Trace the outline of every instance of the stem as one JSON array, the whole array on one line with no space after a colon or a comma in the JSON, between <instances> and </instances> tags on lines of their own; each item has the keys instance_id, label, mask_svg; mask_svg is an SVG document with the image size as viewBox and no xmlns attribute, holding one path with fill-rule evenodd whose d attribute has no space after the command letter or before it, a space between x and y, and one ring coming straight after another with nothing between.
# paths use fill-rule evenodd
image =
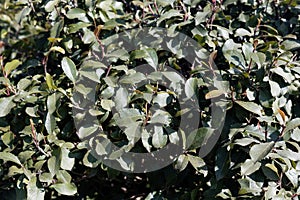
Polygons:
<instances>
[{"instance_id":1,"label":"stem","mask_svg":"<svg viewBox=\"0 0 300 200\"><path fill-rule=\"evenodd\" d=\"M43 154L47 157L49 156L39 145L37 138L37 136L33 121L30 117L30 123L32 135L34 143L37 149Z\"/></svg>"}]
</instances>

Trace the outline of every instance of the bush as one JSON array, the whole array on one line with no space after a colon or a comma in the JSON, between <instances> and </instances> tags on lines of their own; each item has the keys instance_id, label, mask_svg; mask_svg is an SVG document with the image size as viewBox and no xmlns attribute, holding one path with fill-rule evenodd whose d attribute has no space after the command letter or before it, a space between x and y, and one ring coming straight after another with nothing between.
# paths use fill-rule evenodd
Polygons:
<instances>
[{"instance_id":1,"label":"bush","mask_svg":"<svg viewBox=\"0 0 300 200\"><path fill-rule=\"evenodd\" d=\"M269 1L233 0L191 1L186 0L148 1L106 0L100 1L34 0L6 1L0 2L0 65L2 69L0 95L0 164L0 199L187 199L298 199L300 167L300 98L299 94L300 66L299 58L300 40L300 8L298 0ZM175 143L186 134L194 136L190 147L176 157L175 162L161 169L145 173L131 173L126 162L119 160L121 171L103 164L93 152L106 154L106 146L90 135L100 129L113 144L123 149L116 157L127 151L142 153L158 150L170 143ZM179 47L184 40L170 40L171 53L161 49L157 33L150 28L158 27L166 29L168 34L175 35L177 31L194 39L202 50L203 66L194 65L184 59L191 52ZM201 122L195 132L179 134L180 121L188 116L180 106L175 91L180 79L175 72L186 79L185 93L189 97L196 95L200 109L187 109ZM137 88L133 86L145 78L132 70L136 67L146 65L155 70L168 66L175 71L166 76L171 87L150 83ZM128 36L132 40L137 37L153 42L151 48L142 46L138 50L126 51L115 51L111 37L129 30L137 30ZM152 116L150 106L165 107L165 112L158 113L154 133L150 132L142 137L134 135L137 127L131 124L154 122L156 112ZM213 127L212 120L225 122L217 143L205 157L199 155L209 138L218 138L214 136L218 124ZM96 106L81 115L73 111L87 106L80 101L89 98L95 88L86 87L90 82L96 85ZM212 91L205 83L205 73L210 71L222 77ZM131 106L125 114L124 129L118 127L122 117L113 114L113 110L123 108L124 101ZM226 106L226 118L216 118L212 116L212 104ZM94 116L102 125L95 127L83 119L87 116ZM133 95L129 97L119 84L131 85ZM138 31L147 27L149 31L138 36ZM110 64L103 62L104 58L109 60ZM211 68L214 62L218 69ZM224 96L222 101L213 101ZM75 127L78 122L81 128Z\"/></svg>"}]
</instances>

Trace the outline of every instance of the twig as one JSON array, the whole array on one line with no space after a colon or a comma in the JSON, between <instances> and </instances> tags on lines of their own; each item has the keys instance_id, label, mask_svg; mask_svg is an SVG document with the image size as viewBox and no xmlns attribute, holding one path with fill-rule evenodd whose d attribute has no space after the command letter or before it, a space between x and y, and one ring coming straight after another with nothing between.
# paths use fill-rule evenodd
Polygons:
<instances>
[{"instance_id":1,"label":"twig","mask_svg":"<svg viewBox=\"0 0 300 200\"><path fill-rule=\"evenodd\" d=\"M99 25L95 27L94 34L98 43L100 46L101 47L102 59L104 58L105 54L104 49L105 51L104 46L98 36L99 36L99 34L103 26L104 25Z\"/></svg>"},{"instance_id":2,"label":"twig","mask_svg":"<svg viewBox=\"0 0 300 200\"><path fill-rule=\"evenodd\" d=\"M181 1L180 0L180 4L183 9L184 13L184 21L186 21L188 19L189 13L188 13L186 8L183 2Z\"/></svg>"},{"instance_id":3,"label":"twig","mask_svg":"<svg viewBox=\"0 0 300 200\"><path fill-rule=\"evenodd\" d=\"M33 121L34 120L30 119L30 123L32 135L34 143L37 149L43 154L47 157L49 156L39 145L37 138L37 136Z\"/></svg>"}]
</instances>

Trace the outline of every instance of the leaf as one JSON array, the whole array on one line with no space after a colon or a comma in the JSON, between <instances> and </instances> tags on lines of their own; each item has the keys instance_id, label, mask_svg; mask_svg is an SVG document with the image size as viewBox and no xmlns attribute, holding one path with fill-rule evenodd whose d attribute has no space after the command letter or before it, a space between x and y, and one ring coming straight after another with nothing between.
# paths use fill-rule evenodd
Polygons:
<instances>
[{"instance_id":1,"label":"leaf","mask_svg":"<svg viewBox=\"0 0 300 200\"><path fill-rule=\"evenodd\" d=\"M190 155L189 153L187 156L189 161L196 170L198 170L202 167L206 165L203 159L199 157Z\"/></svg>"},{"instance_id":2,"label":"leaf","mask_svg":"<svg viewBox=\"0 0 300 200\"><path fill-rule=\"evenodd\" d=\"M58 46L54 46L50 48L49 53L52 51L56 51L61 53L64 54L65 54L65 50L61 47ZM48 37L48 39L49 39L49 38Z\"/></svg>"},{"instance_id":3,"label":"leaf","mask_svg":"<svg viewBox=\"0 0 300 200\"><path fill-rule=\"evenodd\" d=\"M74 63L70 58L66 57L65 56L62 60L61 65L64 72L69 79L74 83L76 82L77 75L78 73L76 69L76 67Z\"/></svg>"},{"instance_id":4,"label":"leaf","mask_svg":"<svg viewBox=\"0 0 300 200\"><path fill-rule=\"evenodd\" d=\"M50 188L54 188L58 193L65 195L71 196L77 193L77 188L75 184L71 183L57 183L59 184L55 184L51 186L50 187Z\"/></svg>"},{"instance_id":5,"label":"leaf","mask_svg":"<svg viewBox=\"0 0 300 200\"><path fill-rule=\"evenodd\" d=\"M172 132L168 134L169 139L171 143L175 144L179 144L180 139L178 135L178 132L173 130Z\"/></svg>"},{"instance_id":6,"label":"leaf","mask_svg":"<svg viewBox=\"0 0 300 200\"><path fill-rule=\"evenodd\" d=\"M48 12L52 12L54 9L59 0L51 0L53 1L48 1L46 5L45 6L45 11Z\"/></svg>"},{"instance_id":7,"label":"leaf","mask_svg":"<svg viewBox=\"0 0 300 200\"><path fill-rule=\"evenodd\" d=\"M220 90L213 90L209 91L207 94L206 92L205 99L210 99L218 97L222 95L223 93L224 95L224 91Z\"/></svg>"},{"instance_id":8,"label":"leaf","mask_svg":"<svg viewBox=\"0 0 300 200\"><path fill-rule=\"evenodd\" d=\"M252 161L255 163L263 159L263 158L269 154L269 153L273 148L275 144L273 140L272 142L257 144L253 145L250 150L250 154L249 152Z\"/></svg>"},{"instance_id":9,"label":"leaf","mask_svg":"<svg viewBox=\"0 0 300 200\"><path fill-rule=\"evenodd\" d=\"M291 130L295 130L294 129L300 126L300 118L296 118L294 119L290 120L292 121L287 122L286 127L283 133L284 134L287 132Z\"/></svg>"},{"instance_id":10,"label":"leaf","mask_svg":"<svg viewBox=\"0 0 300 200\"><path fill-rule=\"evenodd\" d=\"M179 10L170 9L170 10L161 15L158 21L157 20L157 25L158 25L163 21L167 19L169 19L173 17L182 17L182 15Z\"/></svg>"},{"instance_id":11,"label":"leaf","mask_svg":"<svg viewBox=\"0 0 300 200\"><path fill-rule=\"evenodd\" d=\"M127 89L121 87L121 88L118 89L116 93L116 98L114 100L116 109L119 110L120 110L128 105L128 93Z\"/></svg>"},{"instance_id":12,"label":"leaf","mask_svg":"<svg viewBox=\"0 0 300 200\"><path fill-rule=\"evenodd\" d=\"M165 92L160 92L162 93L159 93L154 97L152 102L155 103L159 104L160 107L164 107L167 106L168 103L167 100L168 99L170 95L169 94Z\"/></svg>"},{"instance_id":13,"label":"leaf","mask_svg":"<svg viewBox=\"0 0 300 200\"><path fill-rule=\"evenodd\" d=\"M190 78L186 81L185 86L185 93L188 99L189 98L190 98L197 94L198 82L196 78Z\"/></svg>"},{"instance_id":14,"label":"leaf","mask_svg":"<svg viewBox=\"0 0 300 200\"><path fill-rule=\"evenodd\" d=\"M184 155L180 155L177 160L175 164L174 168L180 171L183 171L186 167L188 164L188 156Z\"/></svg>"},{"instance_id":15,"label":"leaf","mask_svg":"<svg viewBox=\"0 0 300 200\"><path fill-rule=\"evenodd\" d=\"M137 72L136 73L128 75L123 76L120 80L120 83L129 84L135 84L145 80L146 78L146 77L143 73Z\"/></svg>"},{"instance_id":16,"label":"leaf","mask_svg":"<svg viewBox=\"0 0 300 200\"><path fill-rule=\"evenodd\" d=\"M214 130L210 128L204 127L202 127L197 130L194 131L188 136L187 141L188 144L191 144L189 148L190 149L195 149L200 147L206 143L208 138L213 134ZM194 139L193 140L193 141L190 140Z\"/></svg>"},{"instance_id":17,"label":"leaf","mask_svg":"<svg viewBox=\"0 0 300 200\"><path fill-rule=\"evenodd\" d=\"M49 42L53 43L58 42L59 42L64 38L54 38L51 37L47 38Z\"/></svg>"},{"instance_id":18,"label":"leaf","mask_svg":"<svg viewBox=\"0 0 300 200\"><path fill-rule=\"evenodd\" d=\"M262 116L262 111L261 113L262 108L261 106L253 102L236 101L235 101L238 104L245 109L251 112L260 116Z\"/></svg>"},{"instance_id":19,"label":"leaf","mask_svg":"<svg viewBox=\"0 0 300 200\"><path fill-rule=\"evenodd\" d=\"M56 108L56 93L51 94L50 96L48 96L47 100L47 104L48 112L49 114L53 114L55 112Z\"/></svg>"},{"instance_id":20,"label":"leaf","mask_svg":"<svg viewBox=\"0 0 300 200\"><path fill-rule=\"evenodd\" d=\"M271 93L273 97L278 97L280 95L281 89L278 83L273 81L269 80L269 84L271 89Z\"/></svg>"},{"instance_id":21,"label":"leaf","mask_svg":"<svg viewBox=\"0 0 300 200\"><path fill-rule=\"evenodd\" d=\"M291 50L295 50L300 48L300 41L298 40L285 40L281 43L284 47L284 49L289 51Z\"/></svg>"},{"instance_id":22,"label":"leaf","mask_svg":"<svg viewBox=\"0 0 300 200\"><path fill-rule=\"evenodd\" d=\"M281 67L275 67L277 68L272 68L271 71L277 74L283 78L287 83L291 84L294 79L294 75L293 77L292 73L285 72Z\"/></svg>"},{"instance_id":23,"label":"leaf","mask_svg":"<svg viewBox=\"0 0 300 200\"><path fill-rule=\"evenodd\" d=\"M69 10L66 15L68 17L66 18L72 19L79 18L77 19L84 17L85 17L85 11L79 8L74 8L70 10Z\"/></svg>"},{"instance_id":24,"label":"leaf","mask_svg":"<svg viewBox=\"0 0 300 200\"><path fill-rule=\"evenodd\" d=\"M11 97L6 97L0 98L0 117L3 117L9 114L12 108L13 108L17 105L13 102L14 96L9 96Z\"/></svg>"},{"instance_id":25,"label":"leaf","mask_svg":"<svg viewBox=\"0 0 300 200\"><path fill-rule=\"evenodd\" d=\"M134 59L145 59L149 65L155 69L155 70L157 69L158 61L158 57L155 50L151 48L145 48L147 49L140 50L136 50L131 53L131 58Z\"/></svg>"},{"instance_id":26,"label":"leaf","mask_svg":"<svg viewBox=\"0 0 300 200\"><path fill-rule=\"evenodd\" d=\"M161 126L154 126L154 133L152 137L152 143L155 148L161 148L166 145L167 141L167 135L165 135L163 131L163 127Z\"/></svg>"},{"instance_id":27,"label":"leaf","mask_svg":"<svg viewBox=\"0 0 300 200\"><path fill-rule=\"evenodd\" d=\"M22 165L19 159L18 158L18 157L11 153L7 152L0 152L0 159L4 160L4 162L10 161L20 165L22 166Z\"/></svg>"},{"instance_id":28,"label":"leaf","mask_svg":"<svg viewBox=\"0 0 300 200\"><path fill-rule=\"evenodd\" d=\"M299 186L298 184L299 182L298 178L299 174L294 168L289 169L286 173L285 171L285 174L292 184L294 188L300 187Z\"/></svg>"},{"instance_id":29,"label":"leaf","mask_svg":"<svg viewBox=\"0 0 300 200\"><path fill-rule=\"evenodd\" d=\"M35 177L31 177L27 186L27 200L43 200L45 195L45 189L43 188L38 187L37 184L37 178Z\"/></svg>"},{"instance_id":30,"label":"leaf","mask_svg":"<svg viewBox=\"0 0 300 200\"><path fill-rule=\"evenodd\" d=\"M153 49L148 48L144 50L146 54L146 57L143 58L148 62L148 64L151 66L156 70L157 69L158 61L158 57L155 50Z\"/></svg>"},{"instance_id":31,"label":"leaf","mask_svg":"<svg viewBox=\"0 0 300 200\"><path fill-rule=\"evenodd\" d=\"M282 120L285 125L286 120L286 116L284 112L285 111L283 111L280 109L277 110L282 119Z\"/></svg>"},{"instance_id":32,"label":"leaf","mask_svg":"<svg viewBox=\"0 0 300 200\"><path fill-rule=\"evenodd\" d=\"M61 163L60 165L62 169L68 170L72 170L73 167L75 162L75 158L73 158L69 157L70 151L67 149L63 147L61 149Z\"/></svg>"},{"instance_id":33,"label":"leaf","mask_svg":"<svg viewBox=\"0 0 300 200\"><path fill-rule=\"evenodd\" d=\"M244 175L249 175L253 173L259 169L261 165L261 163L257 162L253 162L253 160L247 159L241 166L241 174Z\"/></svg>"},{"instance_id":34,"label":"leaf","mask_svg":"<svg viewBox=\"0 0 300 200\"><path fill-rule=\"evenodd\" d=\"M48 112L46 116L45 125L46 131L47 129L48 134L52 134L56 126L56 122L54 116Z\"/></svg>"},{"instance_id":35,"label":"leaf","mask_svg":"<svg viewBox=\"0 0 300 200\"><path fill-rule=\"evenodd\" d=\"M52 90L57 89L56 85L54 83L52 76L48 73L46 73L46 82L49 89L50 90Z\"/></svg>"},{"instance_id":36,"label":"leaf","mask_svg":"<svg viewBox=\"0 0 300 200\"><path fill-rule=\"evenodd\" d=\"M48 168L52 176L54 176L58 171L60 167L60 165L61 159L57 157L60 157L58 156L52 156L47 162Z\"/></svg>"},{"instance_id":37,"label":"leaf","mask_svg":"<svg viewBox=\"0 0 300 200\"><path fill-rule=\"evenodd\" d=\"M12 71L18 67L22 62L16 59L12 60L11 62L7 62L4 67L4 70L7 76L8 75L12 72L10 71Z\"/></svg>"},{"instance_id":38,"label":"leaf","mask_svg":"<svg viewBox=\"0 0 300 200\"><path fill-rule=\"evenodd\" d=\"M236 29L235 37L239 36L243 37L244 36L251 36L252 34L247 30L243 28L240 28Z\"/></svg>"},{"instance_id":39,"label":"leaf","mask_svg":"<svg viewBox=\"0 0 300 200\"><path fill-rule=\"evenodd\" d=\"M72 179L71 175L66 171L64 170L59 170L56 175L56 176L58 180L59 181L63 183L70 183Z\"/></svg>"}]
</instances>

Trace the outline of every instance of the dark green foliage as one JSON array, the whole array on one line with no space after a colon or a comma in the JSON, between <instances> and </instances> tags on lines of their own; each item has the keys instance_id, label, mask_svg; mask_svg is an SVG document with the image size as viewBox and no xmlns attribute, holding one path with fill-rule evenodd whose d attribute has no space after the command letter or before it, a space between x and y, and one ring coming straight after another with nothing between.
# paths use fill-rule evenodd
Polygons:
<instances>
[{"instance_id":1,"label":"dark green foliage","mask_svg":"<svg viewBox=\"0 0 300 200\"><path fill-rule=\"evenodd\" d=\"M300 89L300 4L299 0L211 0L165 0L149 1L105 0L101 1L85 0L21 0L17 1L1 0L0 7L0 123L0 199L171 199L297 199L300 194ZM197 94L202 124L195 133L194 143L173 164L160 170L143 174L131 174L115 170L104 165L93 157L85 142L81 140L95 131L95 127L87 126L79 130L75 128L72 114L74 88L87 97L92 89L75 83L78 77L83 76L93 82L97 82L97 108L88 112L97 117L105 131L110 132L109 139L119 147L125 146L134 140L130 135L135 127L129 126L131 118L141 121L151 103L163 107L172 115L182 112L176 100L176 95L162 86L150 84L136 89L135 96L129 97L125 90L114 91L114 82L125 74L132 73L131 69L145 63L154 68L168 65L188 79L187 96ZM153 48L146 48L129 52L109 52L104 46L110 41L108 37L126 30L144 27L164 27L172 33L176 30L191 37L210 54L223 78L225 86L209 91L196 69L179 56L180 52L167 52ZM165 112L160 114L155 123L165 122L155 126L157 134L135 142L134 152L146 152L157 150L169 143L176 142L179 136L175 134L181 114L172 118ZM203 145L204 137L213 133L208 125L211 116L209 107L211 100L225 94L227 110L225 124L218 142L211 152L204 159L198 156L199 148ZM84 65L83 60L89 57L92 51L98 46L103 47L98 56L109 55L113 64L109 66L99 61L97 75L92 73L93 65ZM121 106L127 101L133 105L126 114L128 130L123 132L113 122L118 119L109 112ZM122 79L122 83L127 84L144 79L143 74L134 73L131 77ZM173 73L167 76L171 82L179 81ZM114 102L111 97L116 93L120 99Z\"/></svg>"}]
</instances>

